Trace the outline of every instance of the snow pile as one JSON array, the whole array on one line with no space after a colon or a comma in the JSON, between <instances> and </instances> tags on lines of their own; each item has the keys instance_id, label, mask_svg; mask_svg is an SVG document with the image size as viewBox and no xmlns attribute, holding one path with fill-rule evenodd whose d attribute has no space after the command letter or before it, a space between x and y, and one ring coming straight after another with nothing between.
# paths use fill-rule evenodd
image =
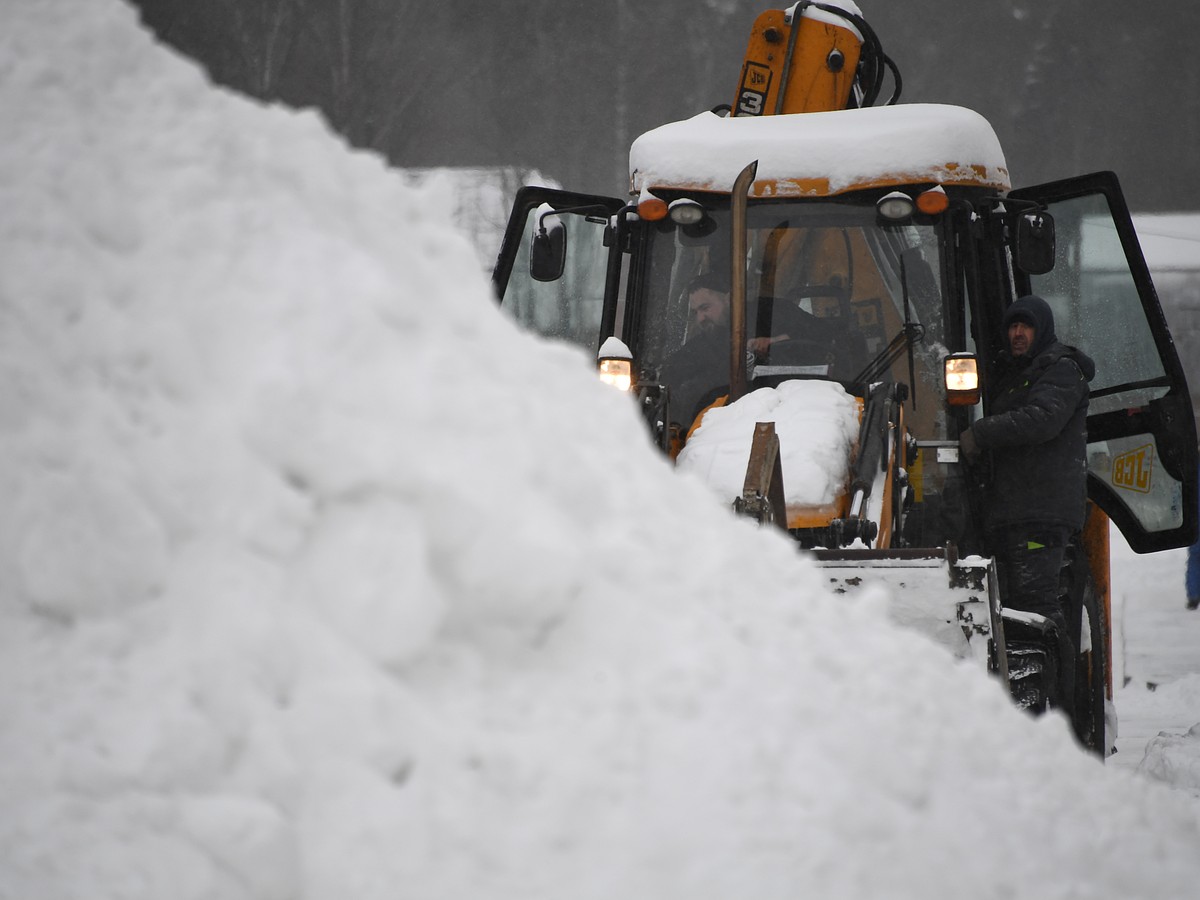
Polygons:
<instances>
[{"instance_id":1,"label":"snow pile","mask_svg":"<svg viewBox=\"0 0 1200 900\"><path fill-rule=\"evenodd\" d=\"M761 388L724 407L717 407L706 412L700 425L679 454L677 466L682 471L695 473L728 503L742 494L755 423L774 421L779 442L786 505L792 506L819 507L830 506L845 489L849 475L849 463L858 436L860 405L840 384L834 382L797 380L783 383L777 388Z\"/></svg>"},{"instance_id":2,"label":"snow pile","mask_svg":"<svg viewBox=\"0 0 1200 900\"><path fill-rule=\"evenodd\" d=\"M1200 719L1200 674L1196 674L1197 650L1200 645L1200 616L1185 607L1186 548L1151 554L1135 554L1115 527L1111 527L1113 676L1116 690L1114 699L1120 724L1115 754L1107 764L1163 781L1194 797L1200 797L1200 739L1195 732Z\"/></svg>"},{"instance_id":3,"label":"snow pile","mask_svg":"<svg viewBox=\"0 0 1200 900\"><path fill-rule=\"evenodd\" d=\"M1135 713L1140 719L1152 714L1155 721L1181 723L1177 730L1160 732L1146 744L1137 770L1142 774L1190 792L1195 796L1200 796L1200 675L1193 674L1159 686L1153 691L1143 690L1143 696L1137 697ZM1135 700L1131 689L1127 688L1119 699Z\"/></svg>"},{"instance_id":4,"label":"snow pile","mask_svg":"<svg viewBox=\"0 0 1200 900\"><path fill-rule=\"evenodd\" d=\"M822 593L819 576L782 540L733 520L702 487L670 475L626 399L598 384L587 359L518 334L494 309L466 245L431 203L370 155L349 152L311 115L261 107L207 86L196 69L153 44L124 4L92 0L11 4L0 40L0 112L20 125L0 147L0 358L6 387L0 409L0 897L118 898L437 898L935 896L1185 895L1200 875L1195 811L1155 786L1110 776L1074 748L1059 720L1027 721L990 682L884 622L878 596L850 604Z\"/></svg>"},{"instance_id":5,"label":"snow pile","mask_svg":"<svg viewBox=\"0 0 1200 900\"><path fill-rule=\"evenodd\" d=\"M1148 744L1143 761L1138 770L1144 774L1177 787L1189 789L1200 797L1200 722L1183 735L1162 732Z\"/></svg>"}]
</instances>

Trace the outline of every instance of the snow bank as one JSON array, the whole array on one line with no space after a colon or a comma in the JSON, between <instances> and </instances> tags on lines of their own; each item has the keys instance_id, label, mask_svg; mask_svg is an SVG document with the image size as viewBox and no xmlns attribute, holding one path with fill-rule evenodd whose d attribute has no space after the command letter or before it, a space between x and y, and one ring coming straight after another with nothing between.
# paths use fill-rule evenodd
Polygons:
<instances>
[{"instance_id":1,"label":"snow bank","mask_svg":"<svg viewBox=\"0 0 1200 900\"><path fill-rule=\"evenodd\" d=\"M1145 718L1148 713L1154 713L1158 722L1176 721L1184 724L1176 731L1162 731L1147 743L1137 770L1141 774L1189 792L1194 796L1200 797L1200 675L1193 674L1160 686L1152 691L1147 691L1131 705L1140 717ZM1127 687L1121 698L1132 699L1131 689ZM1189 728L1186 723L1195 723Z\"/></svg>"},{"instance_id":2,"label":"snow bank","mask_svg":"<svg viewBox=\"0 0 1200 900\"><path fill-rule=\"evenodd\" d=\"M0 481L0 896L18 898L333 898L844 897L1184 895L1200 876L1195 810L1152 785L1111 777L1073 747L1060 720L1028 721L987 681L884 623L879 595L849 604L822 593L819 576L782 540L732 520L704 488L669 473L625 399L597 383L587 359L518 334L496 313L464 241L435 207L372 156L348 151L312 114L262 107L206 85L198 70L155 45L122 3L45 0L10 6L0 41L0 112L18 127L0 144Z\"/></svg>"},{"instance_id":3,"label":"snow bank","mask_svg":"<svg viewBox=\"0 0 1200 900\"><path fill-rule=\"evenodd\" d=\"M1173 785L1178 788L1185 788L1200 796L1200 724L1196 724L1185 734L1181 735L1164 732L1152 740L1147 747L1145 756L1138 770L1148 776Z\"/></svg>"}]
</instances>

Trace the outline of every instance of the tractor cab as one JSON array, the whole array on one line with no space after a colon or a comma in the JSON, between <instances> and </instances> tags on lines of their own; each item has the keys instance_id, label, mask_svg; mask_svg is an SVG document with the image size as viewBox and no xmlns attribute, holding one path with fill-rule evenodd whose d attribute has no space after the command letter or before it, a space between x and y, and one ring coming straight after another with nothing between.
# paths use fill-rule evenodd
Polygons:
<instances>
[{"instance_id":1,"label":"tractor cab","mask_svg":"<svg viewBox=\"0 0 1200 900\"><path fill-rule=\"evenodd\" d=\"M872 106L890 63L855 4L840 0L762 13L754 25L735 104L643 133L631 146L629 199L528 187L518 193L492 278L502 309L524 328L575 344L595 358L600 377L635 397L654 442L682 468L692 469L738 512L784 530L824 568L838 591L877 581L893 588L890 615L925 632L958 656L980 659L1026 709L1073 706L1079 740L1102 755L1112 746L1108 629L1109 521L1138 553L1187 546L1197 535L1197 444L1189 391L1115 175L1106 172L1015 190L991 124L970 109L932 104L894 105ZM958 436L988 409L1005 312L1018 297L1032 292L1050 303L1059 340L1082 350L1096 362L1087 423L1088 523L1069 549L1061 594L1079 657L1063 660L1050 620L1006 608L1003 579L982 540L979 525L988 473L959 460ZM1076 669L1074 703L1056 694L1056 672Z\"/></svg>"},{"instance_id":2,"label":"tractor cab","mask_svg":"<svg viewBox=\"0 0 1200 900\"><path fill-rule=\"evenodd\" d=\"M656 442L674 458L687 445L708 407L792 379L834 380L865 405L872 384L892 384L905 407L906 445L898 450L909 493L892 506L896 538L912 545L975 544L953 446L962 430L985 411L980 397L998 349L1004 310L1020 294L1036 292L1052 304L1061 340L1085 350L1097 363L1089 422L1090 495L1140 552L1187 544L1195 528L1195 438L1187 388L1115 176L1103 173L1029 189L1010 190L1004 159L990 125L975 113L952 106L901 106L749 119L706 114L644 134L631 150L633 197L630 201L530 187L519 193L494 276L503 309L539 334L564 339L624 366ZM690 287L716 278L729 311L715 326L695 319ZM947 390L947 369L970 365L975 389ZM752 159L758 167L743 199L731 190L740 169ZM736 201L743 200L744 221L735 228ZM734 294L734 275L744 280L740 296Z\"/></svg>"}]
</instances>

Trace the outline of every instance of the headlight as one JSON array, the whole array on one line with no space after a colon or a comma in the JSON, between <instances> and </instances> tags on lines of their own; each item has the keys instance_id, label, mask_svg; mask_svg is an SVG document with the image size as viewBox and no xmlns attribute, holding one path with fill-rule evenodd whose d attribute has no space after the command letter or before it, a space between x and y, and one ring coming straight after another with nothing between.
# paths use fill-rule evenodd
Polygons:
<instances>
[{"instance_id":1,"label":"headlight","mask_svg":"<svg viewBox=\"0 0 1200 900\"><path fill-rule=\"evenodd\" d=\"M944 362L944 380L948 402L952 405L973 405L978 402L980 388L977 358L971 353L958 353L947 357Z\"/></svg>"},{"instance_id":2,"label":"headlight","mask_svg":"<svg viewBox=\"0 0 1200 900\"><path fill-rule=\"evenodd\" d=\"M602 381L622 391L629 391L632 386L632 361L627 359L600 359L599 364L599 376Z\"/></svg>"},{"instance_id":3,"label":"headlight","mask_svg":"<svg viewBox=\"0 0 1200 900\"><path fill-rule=\"evenodd\" d=\"M898 191L893 191L880 199L877 203L877 212L884 219L890 221L903 221L908 219L912 216L915 206L913 199L905 193Z\"/></svg>"},{"instance_id":4,"label":"headlight","mask_svg":"<svg viewBox=\"0 0 1200 900\"><path fill-rule=\"evenodd\" d=\"M686 198L680 198L670 203L668 209L669 218L678 225L694 225L704 220L706 216L705 208L697 201Z\"/></svg>"},{"instance_id":5,"label":"headlight","mask_svg":"<svg viewBox=\"0 0 1200 900\"><path fill-rule=\"evenodd\" d=\"M630 391L633 381L633 362L632 355L627 346L619 339L614 336L605 340L598 353L598 368L600 380L622 391Z\"/></svg>"}]
</instances>

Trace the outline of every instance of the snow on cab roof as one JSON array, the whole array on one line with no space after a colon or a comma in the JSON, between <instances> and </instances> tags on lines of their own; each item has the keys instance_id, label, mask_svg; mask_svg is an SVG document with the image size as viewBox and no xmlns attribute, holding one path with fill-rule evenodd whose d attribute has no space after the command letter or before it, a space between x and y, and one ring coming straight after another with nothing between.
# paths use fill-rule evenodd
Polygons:
<instances>
[{"instance_id":1,"label":"snow on cab roof","mask_svg":"<svg viewBox=\"0 0 1200 900\"><path fill-rule=\"evenodd\" d=\"M738 173L749 163L758 159L757 177L750 192L753 196L820 197L866 188L935 182L944 185L980 186L1007 192L1010 186L1006 162L996 134L986 119L967 108L936 104L909 104L871 108L760 117L724 117L708 112L654 129L636 139L630 150L631 192L660 188L729 192Z\"/></svg>"}]
</instances>

